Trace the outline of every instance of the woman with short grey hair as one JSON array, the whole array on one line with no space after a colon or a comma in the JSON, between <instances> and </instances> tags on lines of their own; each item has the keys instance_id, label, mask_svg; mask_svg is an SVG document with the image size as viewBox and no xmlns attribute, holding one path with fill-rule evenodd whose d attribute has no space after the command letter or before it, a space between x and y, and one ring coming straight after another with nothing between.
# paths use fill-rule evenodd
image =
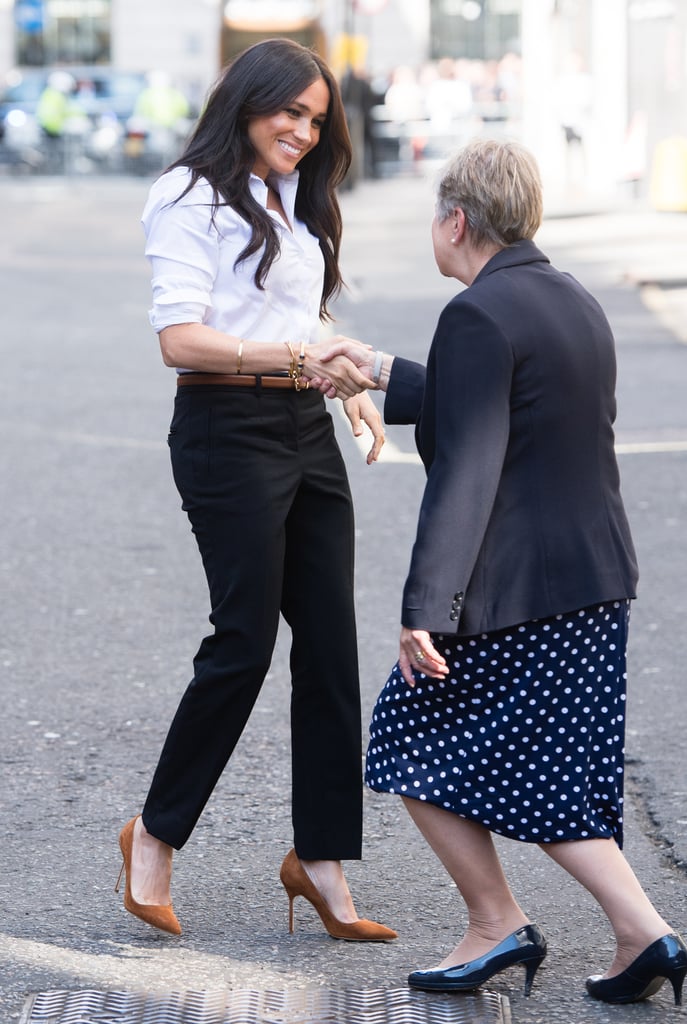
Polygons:
<instances>
[{"instance_id":1,"label":"woman with short grey hair","mask_svg":"<svg viewBox=\"0 0 687 1024\"><path fill-rule=\"evenodd\" d=\"M441 312L425 366L402 358L339 346L385 394L386 423L413 423L427 477L402 605L399 658L373 710L365 780L373 790L401 795L412 818L460 890L468 911L467 932L437 967L410 973L410 986L431 991L471 991L511 965L524 966L526 995L547 951L545 936L513 897L492 839L492 833L539 846L597 899L615 933L618 951L606 973L586 979L589 995L609 1003L630 1003L654 994L668 978L678 1004L687 968L687 946L652 905L621 851L627 630L637 579L635 554L620 492L614 442L616 362L612 332L600 305L574 278L555 269L532 241L542 217L542 192L535 158L517 143L483 139L468 145L447 165L439 181L432 235L435 259L441 273L467 286Z\"/></svg>"}]
</instances>

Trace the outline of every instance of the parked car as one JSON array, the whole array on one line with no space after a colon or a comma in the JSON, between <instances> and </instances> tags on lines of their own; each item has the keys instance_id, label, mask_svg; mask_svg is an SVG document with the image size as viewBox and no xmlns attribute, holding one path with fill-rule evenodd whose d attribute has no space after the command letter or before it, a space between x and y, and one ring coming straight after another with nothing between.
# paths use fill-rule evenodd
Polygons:
<instances>
[{"instance_id":1,"label":"parked car","mask_svg":"<svg viewBox=\"0 0 687 1024\"><path fill-rule=\"evenodd\" d=\"M60 67L51 66L14 69L6 76L4 87L0 91L0 143L6 160L14 156L33 165L40 164L39 156L44 155L43 134L36 120L36 112L40 98L50 80L58 73L69 76L73 84L71 99L80 116L80 125L75 133L83 136L83 148L90 159L103 160L118 146L124 131L124 125L133 113L137 98L146 84L145 72L122 71L99 65Z\"/></svg>"},{"instance_id":2,"label":"parked car","mask_svg":"<svg viewBox=\"0 0 687 1024\"><path fill-rule=\"evenodd\" d=\"M7 74L0 96L0 126L4 123L7 113L14 109L33 114L51 75L57 71L69 74L76 84L76 99L90 117L113 113L122 123L133 113L136 100L146 83L145 73L117 70L105 65L70 66L51 66L14 69Z\"/></svg>"}]
</instances>

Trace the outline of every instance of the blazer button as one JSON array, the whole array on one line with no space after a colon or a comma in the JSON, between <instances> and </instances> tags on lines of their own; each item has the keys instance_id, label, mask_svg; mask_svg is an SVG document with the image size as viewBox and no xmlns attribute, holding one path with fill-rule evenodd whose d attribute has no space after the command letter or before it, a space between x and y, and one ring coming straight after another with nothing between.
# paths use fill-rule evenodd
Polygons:
<instances>
[{"instance_id":1,"label":"blazer button","mask_svg":"<svg viewBox=\"0 0 687 1024\"><path fill-rule=\"evenodd\" d=\"M450 613L449 617L451 621L457 621L459 617L458 613L455 609L450 612Z\"/></svg>"}]
</instances>

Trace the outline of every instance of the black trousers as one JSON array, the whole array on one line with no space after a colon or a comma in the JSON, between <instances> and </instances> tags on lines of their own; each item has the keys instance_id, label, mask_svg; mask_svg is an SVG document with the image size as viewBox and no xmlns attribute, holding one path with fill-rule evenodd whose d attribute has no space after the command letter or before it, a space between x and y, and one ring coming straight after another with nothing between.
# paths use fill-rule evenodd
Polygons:
<instances>
[{"instance_id":1,"label":"black trousers","mask_svg":"<svg viewBox=\"0 0 687 1024\"><path fill-rule=\"evenodd\" d=\"M361 723L357 647L353 596L354 538L352 503L345 468L322 396L313 392L212 386L179 387L169 439L175 481L200 549L210 591L212 634L203 640L194 661L194 676L172 721L143 811L143 821L151 834L178 849L187 841L245 726L271 662L281 612L291 629L292 812L296 852L304 859L359 859L362 833Z\"/></svg>"}]
</instances>

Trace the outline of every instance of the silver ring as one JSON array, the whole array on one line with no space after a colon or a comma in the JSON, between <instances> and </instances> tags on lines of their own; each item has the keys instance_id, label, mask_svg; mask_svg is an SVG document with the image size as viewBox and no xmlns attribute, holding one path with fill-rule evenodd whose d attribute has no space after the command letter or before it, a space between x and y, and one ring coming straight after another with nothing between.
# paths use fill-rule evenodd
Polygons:
<instances>
[{"instance_id":1,"label":"silver ring","mask_svg":"<svg viewBox=\"0 0 687 1024\"><path fill-rule=\"evenodd\" d=\"M422 651L418 651L415 655L416 660L421 662L425 659L425 655Z\"/></svg>"}]
</instances>

